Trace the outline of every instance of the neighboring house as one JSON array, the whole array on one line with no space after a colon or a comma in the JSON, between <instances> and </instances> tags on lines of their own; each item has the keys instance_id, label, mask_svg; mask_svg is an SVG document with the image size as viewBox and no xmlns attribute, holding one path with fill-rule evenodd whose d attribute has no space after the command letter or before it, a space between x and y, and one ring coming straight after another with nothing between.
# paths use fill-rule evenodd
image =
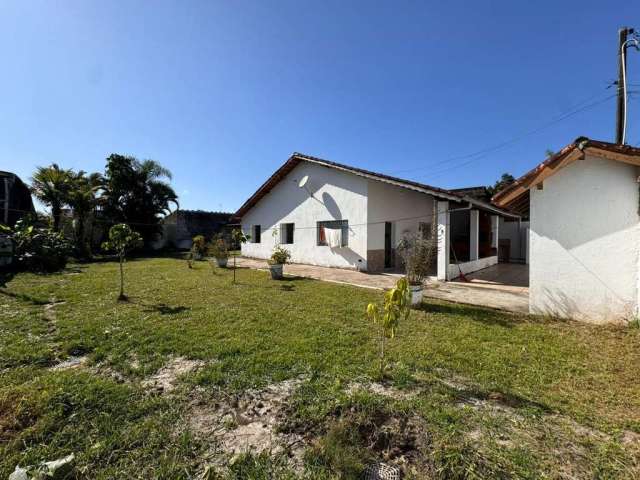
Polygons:
<instances>
[{"instance_id":1,"label":"neighboring house","mask_svg":"<svg viewBox=\"0 0 640 480\"><path fill-rule=\"evenodd\" d=\"M637 318L640 280L640 264L639 183L640 149L580 137L493 197L494 204L529 217L529 292L530 312L597 322L628 320Z\"/></svg>"},{"instance_id":2,"label":"neighboring house","mask_svg":"<svg viewBox=\"0 0 640 480\"><path fill-rule=\"evenodd\" d=\"M0 171L0 223L13 227L17 221L29 213L35 213L31 195L29 188L25 185L17 175L9 172Z\"/></svg>"},{"instance_id":3,"label":"neighboring house","mask_svg":"<svg viewBox=\"0 0 640 480\"><path fill-rule=\"evenodd\" d=\"M166 247L180 249L187 249L191 248L192 242L192 238L197 235L203 235L209 242L217 233L224 233L230 221L232 214L223 212L216 212L184 210L176 210L163 219L162 224L162 234L160 238L154 242L153 249L160 249Z\"/></svg>"},{"instance_id":4,"label":"neighboring house","mask_svg":"<svg viewBox=\"0 0 640 480\"><path fill-rule=\"evenodd\" d=\"M498 217L519 218L514 215L468 195L343 165L298 153L294 153L242 206L235 215L240 221L244 232L251 236L250 242L242 245L243 256L267 259L276 244L283 244L291 253L293 262L374 272L401 267L395 257L396 247L404 236L412 234L436 235L438 250L433 272L442 281L458 277L460 268L465 274L497 263ZM306 183L300 188L300 183L306 177Z\"/></svg>"}]
</instances>

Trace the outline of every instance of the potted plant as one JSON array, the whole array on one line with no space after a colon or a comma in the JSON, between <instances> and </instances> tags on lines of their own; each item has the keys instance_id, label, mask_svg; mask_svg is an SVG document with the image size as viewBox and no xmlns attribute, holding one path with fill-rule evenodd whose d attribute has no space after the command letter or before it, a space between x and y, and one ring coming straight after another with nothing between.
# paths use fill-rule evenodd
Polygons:
<instances>
[{"instance_id":1,"label":"potted plant","mask_svg":"<svg viewBox=\"0 0 640 480\"><path fill-rule=\"evenodd\" d=\"M208 250L208 254L214 257L216 261L218 267L222 268L226 268L228 262L229 252L227 244L225 240L222 235L217 235L213 240Z\"/></svg>"},{"instance_id":2,"label":"potted plant","mask_svg":"<svg viewBox=\"0 0 640 480\"><path fill-rule=\"evenodd\" d=\"M406 236L402 239L397 248L397 252L405 268L405 273L411 294L411 305L414 306L418 304L422 301L424 285L424 281L428 277L435 258L436 247L435 235L426 236L424 231L419 233Z\"/></svg>"},{"instance_id":3,"label":"potted plant","mask_svg":"<svg viewBox=\"0 0 640 480\"><path fill-rule=\"evenodd\" d=\"M276 245L270 258L268 262L272 279L283 279L283 268L284 264L288 263L291 256L290 252L286 249L280 245Z\"/></svg>"},{"instance_id":4,"label":"potted plant","mask_svg":"<svg viewBox=\"0 0 640 480\"><path fill-rule=\"evenodd\" d=\"M205 255L207 251L207 246L205 238L203 235L196 235L192 240L191 253L193 260L202 260Z\"/></svg>"}]
</instances>

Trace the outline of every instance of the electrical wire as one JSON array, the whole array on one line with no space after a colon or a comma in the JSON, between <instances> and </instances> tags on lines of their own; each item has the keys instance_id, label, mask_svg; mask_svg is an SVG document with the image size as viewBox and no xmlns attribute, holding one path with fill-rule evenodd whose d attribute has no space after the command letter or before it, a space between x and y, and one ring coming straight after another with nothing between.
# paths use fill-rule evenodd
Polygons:
<instances>
[{"instance_id":1,"label":"electrical wire","mask_svg":"<svg viewBox=\"0 0 640 480\"><path fill-rule=\"evenodd\" d=\"M461 207L456 208L451 208L433 213L426 213L422 215L389 219L372 222L367 222L347 225L349 228L383 224L389 222L396 222L426 219L432 219L441 214L450 213L461 211L469 210L469 207ZM98 219L94 219L93 222L111 225L115 223L125 223L129 225L148 226L154 226L163 225L159 223L153 224L134 222L114 222ZM304 230L309 229L317 229L319 225L315 225L311 226L295 226L296 230L300 229ZM10 211L26 213L33 213L29 211L9 208L8 210ZM263 232L279 229L279 225L263 230ZM491 215L500 215L491 213ZM172 224L163 224L167 226ZM465 202L462 198L461 202Z\"/></svg>"},{"instance_id":2,"label":"electrical wire","mask_svg":"<svg viewBox=\"0 0 640 480\"><path fill-rule=\"evenodd\" d=\"M582 106L587 102L603 94L604 93L600 91L579 102L569 109L552 118L549 122L510 139L472 153L458 156L450 157L430 164L425 166L408 169L390 171L391 175L392 174L413 172L426 169L452 161L469 159L475 157L484 158L488 154L517 142L527 137L535 134L563 120L583 111L596 106L616 96L616 94L609 94L604 98L598 100L588 105ZM472 162L466 162L460 165L463 166Z\"/></svg>"}]
</instances>

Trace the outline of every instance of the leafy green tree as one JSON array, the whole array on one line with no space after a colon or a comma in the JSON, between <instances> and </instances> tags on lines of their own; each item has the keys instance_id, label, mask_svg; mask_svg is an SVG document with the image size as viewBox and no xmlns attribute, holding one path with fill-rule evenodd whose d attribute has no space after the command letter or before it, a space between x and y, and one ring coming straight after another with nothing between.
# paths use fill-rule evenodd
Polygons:
<instances>
[{"instance_id":1,"label":"leafy green tree","mask_svg":"<svg viewBox=\"0 0 640 480\"><path fill-rule=\"evenodd\" d=\"M161 231L159 222L163 216L169 213L171 204L178 206L178 200L177 195L170 185L167 180L171 180L171 172L153 160L140 161L134 157L112 154L107 159L104 178L102 199L104 204L103 211L106 217L114 223L124 223L135 225L146 243L152 240L156 234Z\"/></svg>"},{"instance_id":2,"label":"leafy green tree","mask_svg":"<svg viewBox=\"0 0 640 480\"><path fill-rule=\"evenodd\" d=\"M503 173L500 178L500 179L496 181L494 185L486 188L490 196L493 196L508 186L516 180L511 174L507 173Z\"/></svg>"},{"instance_id":3,"label":"leafy green tree","mask_svg":"<svg viewBox=\"0 0 640 480\"><path fill-rule=\"evenodd\" d=\"M380 359L380 373L381 379L384 375L385 367L385 344L387 339L393 339L400 322L400 320L406 320L410 314L411 296L408 279L404 277L398 280L395 287L385 292L384 297L383 309L381 311L377 304L373 303L368 304L366 312L368 318L379 327Z\"/></svg>"},{"instance_id":4,"label":"leafy green tree","mask_svg":"<svg viewBox=\"0 0 640 480\"><path fill-rule=\"evenodd\" d=\"M71 185L67 195L67 203L73 210L75 221L75 232L76 250L80 256L91 256L90 242L86 242L86 224L90 217L94 213L99 200L97 195L102 186L103 180L101 174L97 173L87 174L83 171L72 174Z\"/></svg>"},{"instance_id":5,"label":"leafy green tree","mask_svg":"<svg viewBox=\"0 0 640 480\"><path fill-rule=\"evenodd\" d=\"M47 167L38 167L32 178L31 191L40 201L51 208L52 222L52 227L55 232L59 231L62 211L62 207L67 203L67 196L71 187L73 174L71 170L62 169L55 163Z\"/></svg>"},{"instance_id":6,"label":"leafy green tree","mask_svg":"<svg viewBox=\"0 0 640 480\"><path fill-rule=\"evenodd\" d=\"M109 231L109 240L102 245L103 249L109 251L113 251L119 256L120 278L120 292L117 300L126 300L127 298L124 293L124 278L123 265L127 252L140 246L142 242L142 238L138 232L134 231L126 224L118 224L111 227Z\"/></svg>"}]
</instances>

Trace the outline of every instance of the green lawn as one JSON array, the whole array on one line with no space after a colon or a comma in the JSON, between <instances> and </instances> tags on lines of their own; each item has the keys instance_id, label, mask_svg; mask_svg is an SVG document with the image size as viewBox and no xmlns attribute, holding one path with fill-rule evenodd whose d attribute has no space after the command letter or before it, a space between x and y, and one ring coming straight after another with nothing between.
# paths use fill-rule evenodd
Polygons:
<instances>
[{"instance_id":1,"label":"green lawn","mask_svg":"<svg viewBox=\"0 0 640 480\"><path fill-rule=\"evenodd\" d=\"M126 263L127 303L117 303L117 264L108 262L74 266L61 273L43 276L19 273L0 290L0 478L6 478L17 464L29 465L75 453L77 478L197 478L208 470L208 478L360 478L363 467L374 460L402 465L409 478L638 478L640 470L640 330L595 326L510 315L489 310L429 301L412 313L388 348L388 378L378 383L376 334L363 315L367 303L381 298L381 292L305 279L271 280L265 272L238 269L238 284L231 285L231 271L212 268L207 262L196 262L192 270L179 259L140 259ZM217 431L193 427L197 408L217 412L220 405L272 386L296 378L295 386L281 406L275 433L300 436L304 454L297 466L277 451L228 459ZM174 390L162 392L150 388L147 379L177 358L199 360L201 367L176 378ZM50 368L70 356L87 356L87 362L76 368L55 370ZM225 428L230 431L243 424L232 419Z\"/></svg>"}]
</instances>

